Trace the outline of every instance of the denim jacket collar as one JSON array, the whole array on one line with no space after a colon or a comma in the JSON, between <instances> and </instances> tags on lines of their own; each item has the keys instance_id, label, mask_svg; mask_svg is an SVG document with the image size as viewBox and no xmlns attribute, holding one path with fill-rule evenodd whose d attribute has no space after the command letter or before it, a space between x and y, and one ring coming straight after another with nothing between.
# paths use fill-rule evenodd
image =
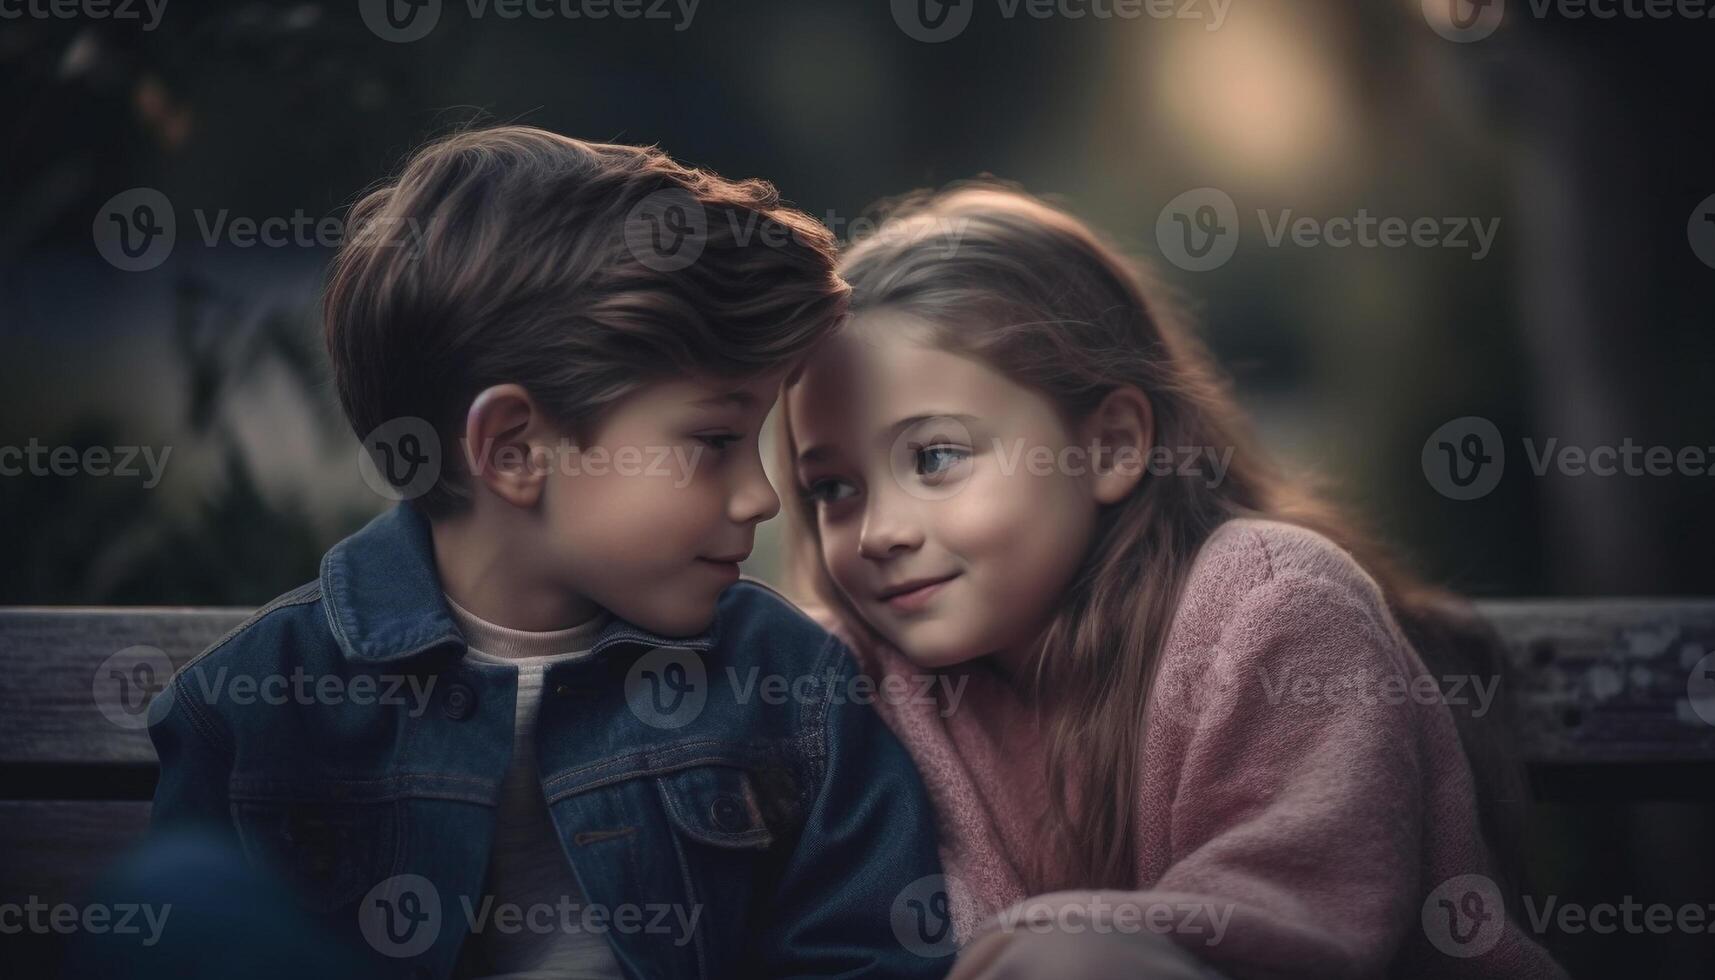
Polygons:
<instances>
[{"instance_id":1,"label":"denim jacket collar","mask_svg":"<svg viewBox=\"0 0 1715 980\"><path fill-rule=\"evenodd\" d=\"M410 659L436 649L456 649L461 655L467 645L446 604L435 564L428 520L407 502L401 502L328 550L321 565L320 580L329 626L347 660L362 664L385 664ZM598 654L623 643L707 651L714 643L713 629L693 637L671 638L659 636L615 617L603 630L593 649Z\"/></svg>"}]
</instances>

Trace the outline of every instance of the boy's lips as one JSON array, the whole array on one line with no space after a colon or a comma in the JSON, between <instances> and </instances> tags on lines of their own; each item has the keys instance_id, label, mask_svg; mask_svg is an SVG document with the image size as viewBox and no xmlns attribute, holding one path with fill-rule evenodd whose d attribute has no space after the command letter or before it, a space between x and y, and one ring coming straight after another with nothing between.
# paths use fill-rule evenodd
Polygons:
<instances>
[{"instance_id":1,"label":"boy's lips","mask_svg":"<svg viewBox=\"0 0 1715 980\"><path fill-rule=\"evenodd\" d=\"M741 553L728 556L714 557L699 557L697 561L715 570L723 576L736 581L740 576L740 563L749 557L748 553Z\"/></svg>"},{"instance_id":2,"label":"boy's lips","mask_svg":"<svg viewBox=\"0 0 1715 980\"><path fill-rule=\"evenodd\" d=\"M958 577L959 573L954 573L937 577L916 579L884 588L877 596L878 600L884 602L896 612L913 612L921 609L949 582Z\"/></svg>"}]
</instances>

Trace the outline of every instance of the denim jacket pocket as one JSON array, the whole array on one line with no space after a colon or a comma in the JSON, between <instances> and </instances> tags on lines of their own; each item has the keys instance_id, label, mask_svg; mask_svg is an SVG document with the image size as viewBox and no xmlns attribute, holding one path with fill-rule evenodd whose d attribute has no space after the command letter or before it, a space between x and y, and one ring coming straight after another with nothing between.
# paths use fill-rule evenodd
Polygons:
<instances>
[{"instance_id":1,"label":"denim jacket pocket","mask_svg":"<svg viewBox=\"0 0 1715 980\"><path fill-rule=\"evenodd\" d=\"M757 795L749 774L742 768L713 764L699 766L656 777L656 783L670 820L678 832L692 840L715 847L766 850L772 846L775 838L763 818Z\"/></svg>"},{"instance_id":2,"label":"denim jacket pocket","mask_svg":"<svg viewBox=\"0 0 1715 980\"><path fill-rule=\"evenodd\" d=\"M235 800L232 804L234 820L247 857L278 872L317 910L332 911L359 900L364 894L397 872L402 838L402 803L398 799L367 802L349 802L318 793L307 798Z\"/></svg>"}]
</instances>

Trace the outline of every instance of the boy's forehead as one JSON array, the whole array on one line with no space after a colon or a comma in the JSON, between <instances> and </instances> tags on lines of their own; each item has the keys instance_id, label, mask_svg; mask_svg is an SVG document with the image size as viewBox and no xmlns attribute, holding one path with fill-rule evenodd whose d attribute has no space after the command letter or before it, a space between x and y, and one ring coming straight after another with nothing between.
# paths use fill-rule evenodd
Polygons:
<instances>
[{"instance_id":1,"label":"boy's forehead","mask_svg":"<svg viewBox=\"0 0 1715 980\"><path fill-rule=\"evenodd\" d=\"M775 402L787 370L783 368L760 375L744 377L700 376L681 377L653 382L645 386L642 392L647 400L658 404L671 403L699 408L750 410L765 410Z\"/></svg>"}]
</instances>

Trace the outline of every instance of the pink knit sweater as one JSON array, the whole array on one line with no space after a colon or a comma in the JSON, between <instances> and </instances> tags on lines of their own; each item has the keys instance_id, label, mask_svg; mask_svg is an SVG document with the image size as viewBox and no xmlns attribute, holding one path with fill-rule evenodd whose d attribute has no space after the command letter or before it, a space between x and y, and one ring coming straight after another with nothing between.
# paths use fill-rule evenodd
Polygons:
<instances>
[{"instance_id":1,"label":"pink knit sweater","mask_svg":"<svg viewBox=\"0 0 1715 980\"><path fill-rule=\"evenodd\" d=\"M1022 873L1042 849L1035 820L1047 804L1042 754L1032 713L992 671L971 670L955 704L952 684L937 685L938 699L883 699L877 706L918 764L938 815L956 929L965 940L1004 921L1054 919L1080 927L1164 931L1231 978L1525 978L1565 976L1553 960L1506 915L1486 869L1469 772L1450 713L1388 612L1376 584L1337 545L1314 533L1278 522L1235 519L1213 533L1196 561L1167 643L1139 755L1135 891L1066 891L1030 897ZM868 671L878 676L922 673L894 649L853 644Z\"/></svg>"}]
</instances>

